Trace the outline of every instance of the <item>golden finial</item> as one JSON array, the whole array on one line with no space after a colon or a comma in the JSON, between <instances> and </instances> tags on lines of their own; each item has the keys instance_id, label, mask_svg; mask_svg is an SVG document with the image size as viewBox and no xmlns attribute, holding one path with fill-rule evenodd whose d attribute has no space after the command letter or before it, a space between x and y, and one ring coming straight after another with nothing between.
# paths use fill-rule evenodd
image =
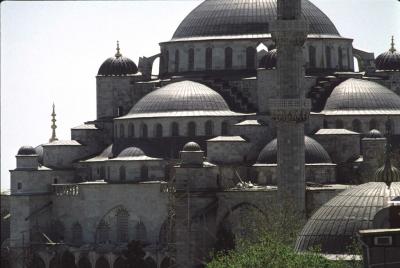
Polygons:
<instances>
[{"instance_id":1,"label":"golden finial","mask_svg":"<svg viewBox=\"0 0 400 268\"><path fill-rule=\"evenodd\" d=\"M53 102L52 109L52 115L51 113L52 119L52 123L51 127L52 131L52 135L50 139L49 138L49 142L52 142L58 140L58 138L56 136L56 127L57 129L56 122L56 116L55 109L55 105Z\"/></svg>"},{"instance_id":2,"label":"golden finial","mask_svg":"<svg viewBox=\"0 0 400 268\"><path fill-rule=\"evenodd\" d=\"M396 51L395 46L394 40L394 36L392 36L391 41L391 48L388 50L392 53L394 53Z\"/></svg>"},{"instance_id":3,"label":"golden finial","mask_svg":"<svg viewBox=\"0 0 400 268\"><path fill-rule=\"evenodd\" d=\"M117 49L116 47L117 53L115 55L116 58L118 58L122 56L122 54L120 52L119 42L117 39Z\"/></svg>"}]
</instances>

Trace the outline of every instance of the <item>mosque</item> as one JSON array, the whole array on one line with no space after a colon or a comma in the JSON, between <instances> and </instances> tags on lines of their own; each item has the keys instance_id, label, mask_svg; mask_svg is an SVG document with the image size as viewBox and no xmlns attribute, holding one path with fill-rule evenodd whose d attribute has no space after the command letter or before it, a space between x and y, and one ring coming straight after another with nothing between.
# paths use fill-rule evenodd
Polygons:
<instances>
[{"instance_id":1,"label":"mosque","mask_svg":"<svg viewBox=\"0 0 400 268\"><path fill-rule=\"evenodd\" d=\"M387 51L376 57L371 53L353 47L353 38L341 36L332 21L309 0L204 0L183 20L169 41L160 42L160 53L139 59L138 64L124 55L118 42L115 55L105 60L99 69L96 78L97 117L71 129L71 140L57 140L56 112L53 104L51 138L39 145L21 147L16 154L16 168L11 171L11 194L2 198L2 222L2 267L69 267L90 268L125 267L126 261L123 251L131 240L143 242L147 267L202 267L208 260L210 251L224 242L226 232L234 238L245 232L242 220L248 211L254 208L265 214L275 200L286 200L309 218L295 246L300 252L319 245L325 254L346 254L346 247L361 229L400 227L399 221L391 217L390 206L400 194L400 172L394 166L398 161L391 152L398 150L397 138L400 132L400 54L396 50L393 36ZM150 73L156 59L160 60L159 73L156 77ZM354 71L355 60L360 70Z\"/></svg>"}]
</instances>

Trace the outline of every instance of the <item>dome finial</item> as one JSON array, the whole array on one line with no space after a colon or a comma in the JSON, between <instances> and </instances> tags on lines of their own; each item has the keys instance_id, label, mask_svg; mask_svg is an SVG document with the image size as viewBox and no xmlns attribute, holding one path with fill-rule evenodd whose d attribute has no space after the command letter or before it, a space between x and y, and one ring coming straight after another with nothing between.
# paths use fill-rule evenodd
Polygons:
<instances>
[{"instance_id":1,"label":"dome finial","mask_svg":"<svg viewBox=\"0 0 400 268\"><path fill-rule=\"evenodd\" d=\"M396 51L395 46L394 40L394 36L392 36L391 41L391 48L388 50L393 53Z\"/></svg>"},{"instance_id":2,"label":"dome finial","mask_svg":"<svg viewBox=\"0 0 400 268\"><path fill-rule=\"evenodd\" d=\"M52 119L52 123L51 127L52 131L52 135L50 139L49 138L49 142L52 142L58 140L58 138L56 136L56 129L57 127L55 123L56 123L56 116L55 109L55 105L53 102L52 109L52 115L51 113Z\"/></svg>"},{"instance_id":3,"label":"dome finial","mask_svg":"<svg viewBox=\"0 0 400 268\"><path fill-rule=\"evenodd\" d=\"M122 56L122 54L120 52L119 42L117 39L117 49L116 47L117 53L115 55L116 58L118 58Z\"/></svg>"}]
</instances>

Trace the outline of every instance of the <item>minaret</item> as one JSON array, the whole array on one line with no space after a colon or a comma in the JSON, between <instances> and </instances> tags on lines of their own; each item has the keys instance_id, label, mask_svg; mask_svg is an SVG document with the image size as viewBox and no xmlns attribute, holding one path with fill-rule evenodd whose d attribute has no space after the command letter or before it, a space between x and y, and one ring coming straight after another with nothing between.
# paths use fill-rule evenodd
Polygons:
<instances>
[{"instance_id":1,"label":"minaret","mask_svg":"<svg viewBox=\"0 0 400 268\"><path fill-rule=\"evenodd\" d=\"M392 36L391 41L391 48L388 50L392 53L396 52L394 40L394 36Z\"/></svg>"},{"instance_id":2,"label":"minaret","mask_svg":"<svg viewBox=\"0 0 400 268\"><path fill-rule=\"evenodd\" d=\"M52 142L58 140L58 138L56 136L56 127L57 129L56 123L56 119L55 106L53 102L52 111L52 115L51 113L52 119L52 123L51 127L52 131L52 135L50 139L49 138L49 142Z\"/></svg>"},{"instance_id":3,"label":"minaret","mask_svg":"<svg viewBox=\"0 0 400 268\"><path fill-rule=\"evenodd\" d=\"M277 20L270 24L271 27L272 37L276 45L277 51L277 69L278 83L277 87L278 91L275 98L269 101L270 110L272 118L276 121L278 149L278 161L277 174L278 194L279 202L287 208L296 210L300 213L305 212L305 153L304 122L308 119L310 111L310 100L305 98L305 91L303 85L304 75L303 48L302 48L307 37L308 25L301 15L301 0L278 0L277 5Z\"/></svg>"}]
</instances>

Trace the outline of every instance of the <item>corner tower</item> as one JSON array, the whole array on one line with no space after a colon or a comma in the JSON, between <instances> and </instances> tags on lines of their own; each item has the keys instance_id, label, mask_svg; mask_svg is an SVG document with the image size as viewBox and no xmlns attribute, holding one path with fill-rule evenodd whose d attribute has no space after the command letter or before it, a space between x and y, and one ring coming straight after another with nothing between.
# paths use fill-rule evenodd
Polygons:
<instances>
[{"instance_id":1,"label":"corner tower","mask_svg":"<svg viewBox=\"0 0 400 268\"><path fill-rule=\"evenodd\" d=\"M305 163L304 122L308 119L310 111L310 101L305 98L305 93L303 84L304 76L304 61L302 49L306 39L308 30L308 24L303 18L301 12L301 0L278 0L277 4L277 20L271 24L272 37L276 45L277 51L277 55L278 91L275 98L269 100L269 104L272 118L276 121L277 129L278 156L277 163L278 197L281 203L286 206L288 205L297 211L305 212Z\"/></svg>"}]
</instances>

